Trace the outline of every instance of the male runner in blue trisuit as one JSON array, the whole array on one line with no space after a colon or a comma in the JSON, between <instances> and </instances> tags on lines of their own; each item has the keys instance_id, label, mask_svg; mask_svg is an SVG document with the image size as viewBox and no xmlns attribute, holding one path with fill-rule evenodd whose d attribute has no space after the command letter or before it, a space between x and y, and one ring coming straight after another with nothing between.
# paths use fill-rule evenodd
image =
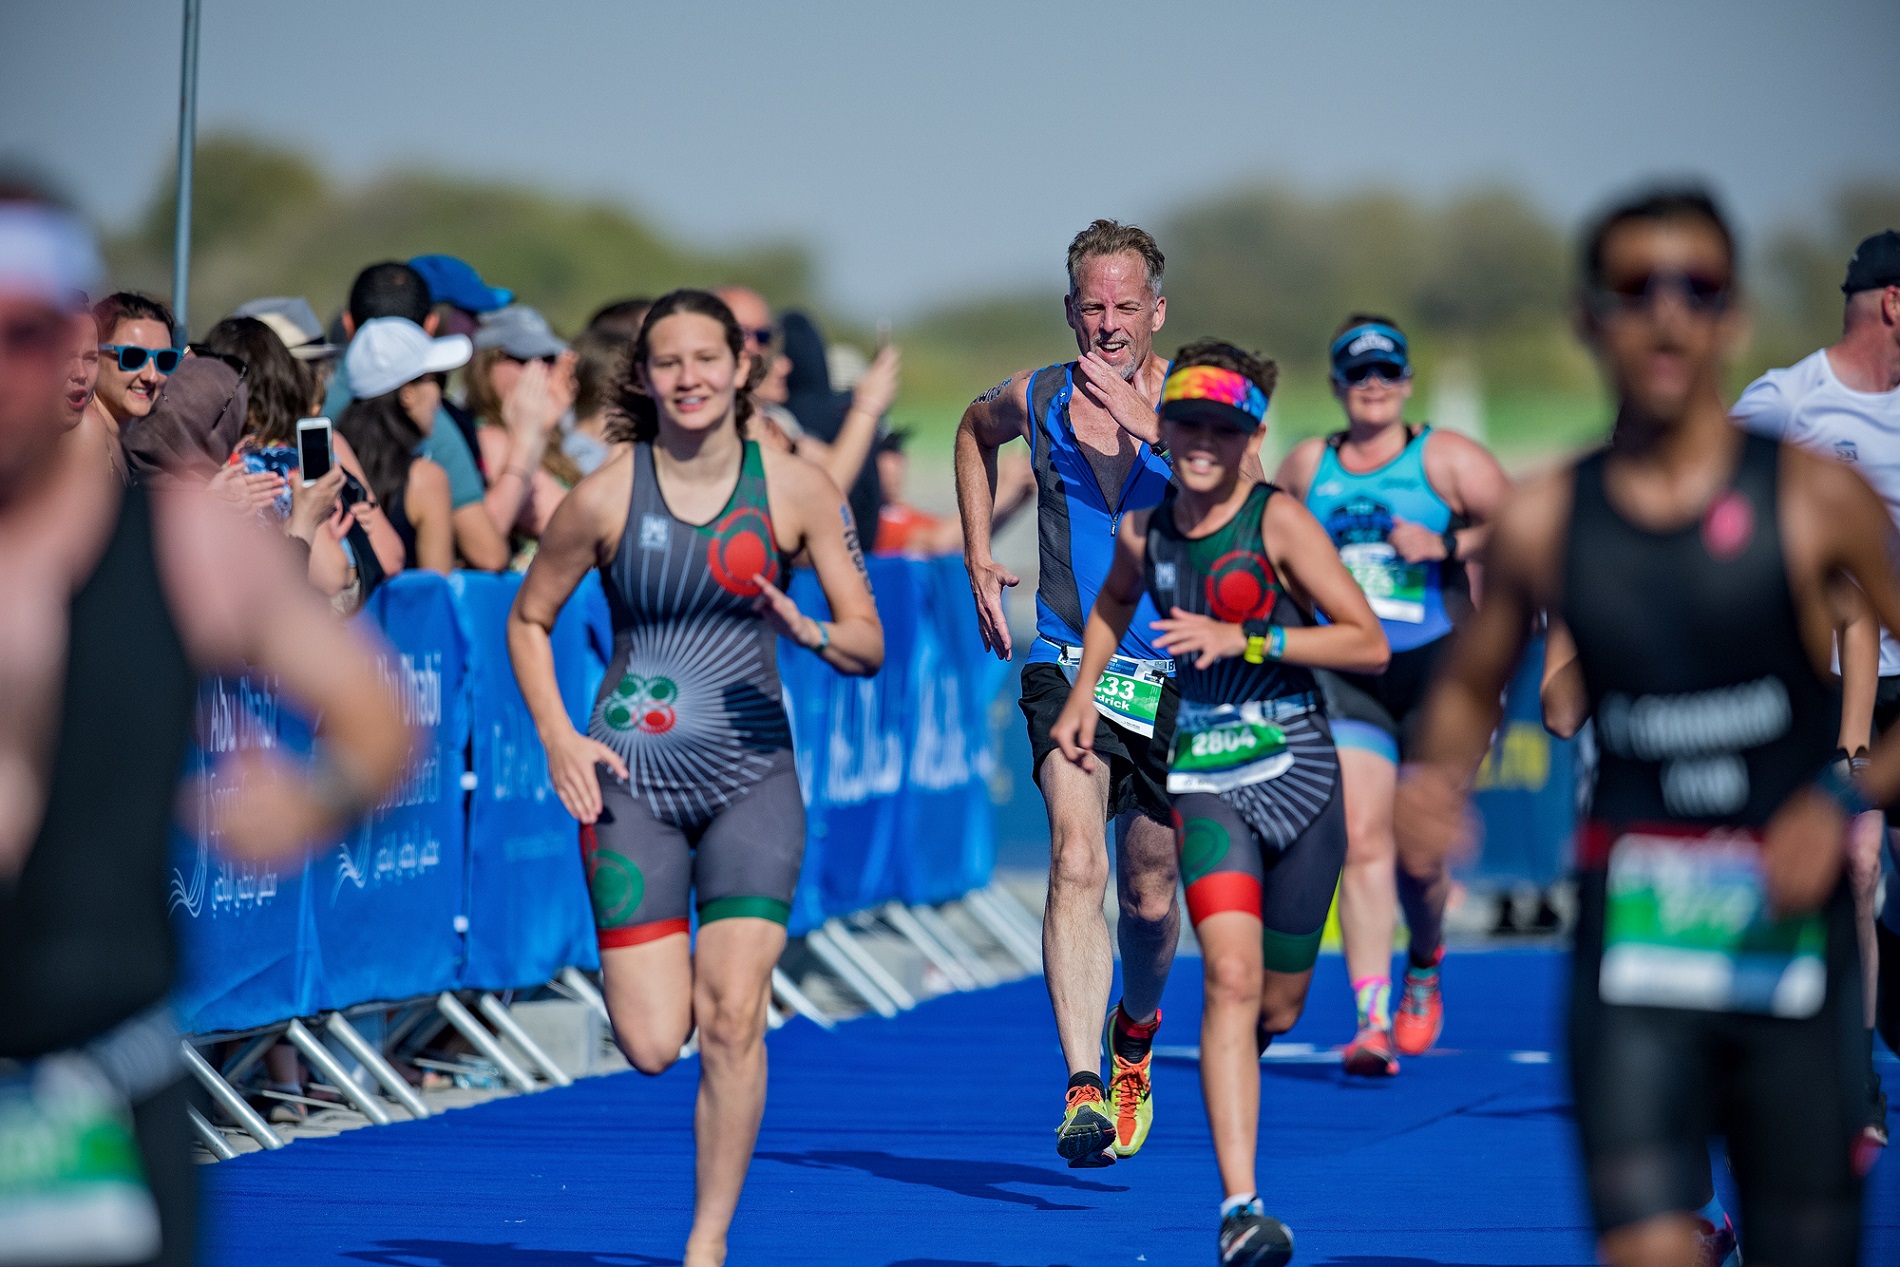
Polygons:
<instances>
[{"instance_id":1,"label":"male runner in blue trisuit","mask_svg":"<svg viewBox=\"0 0 1900 1267\"><path fill-rule=\"evenodd\" d=\"M1150 642L1157 613L1145 597L1102 682L1096 770L1086 773L1062 758L1049 734L1080 659L1083 627L1112 561L1116 529L1126 512L1155 506L1170 481L1170 467L1158 451L1157 408L1168 366L1151 348L1167 312L1160 288L1165 259L1151 236L1135 227L1098 219L1070 243L1065 313L1077 340L1078 360L1013 375L971 403L956 434L956 472L967 563L985 645L1006 660L1013 652L1002 593L1019 581L990 556L997 449L1017 437L1028 440L1037 482L1041 546L1037 630L1022 676L1022 705L1051 828L1050 887L1044 923L1045 973L1070 1077L1057 1151L1074 1166L1106 1165L1139 1151L1151 1123L1150 1051L1179 927L1176 854L1165 788L1176 701L1170 660ZM1114 966L1102 906L1108 871L1105 823L1117 818L1123 995L1110 1020L1110 1083L1101 1082L1101 1048Z\"/></svg>"}]
</instances>

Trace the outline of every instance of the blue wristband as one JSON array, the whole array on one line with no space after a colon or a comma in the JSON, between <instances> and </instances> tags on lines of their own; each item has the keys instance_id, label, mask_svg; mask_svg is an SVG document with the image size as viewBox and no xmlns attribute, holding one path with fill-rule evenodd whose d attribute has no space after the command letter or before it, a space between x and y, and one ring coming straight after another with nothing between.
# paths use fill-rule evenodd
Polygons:
<instances>
[{"instance_id":1,"label":"blue wristband","mask_svg":"<svg viewBox=\"0 0 1900 1267\"><path fill-rule=\"evenodd\" d=\"M1850 819L1875 808L1866 797L1854 779L1842 769L1841 764L1832 761L1819 773L1814 782L1816 789L1834 801Z\"/></svg>"}]
</instances>

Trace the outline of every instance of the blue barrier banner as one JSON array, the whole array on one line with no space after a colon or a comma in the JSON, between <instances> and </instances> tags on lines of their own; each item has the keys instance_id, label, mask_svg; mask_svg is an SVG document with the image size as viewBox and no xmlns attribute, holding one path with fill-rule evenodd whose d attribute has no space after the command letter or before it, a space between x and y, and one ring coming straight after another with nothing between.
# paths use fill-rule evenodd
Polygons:
<instances>
[{"instance_id":1,"label":"blue barrier banner","mask_svg":"<svg viewBox=\"0 0 1900 1267\"><path fill-rule=\"evenodd\" d=\"M463 985L488 989L527 987L546 982L566 966L599 966L577 827L551 785L545 752L517 685L506 646L506 618L520 584L520 576L458 573L451 580L469 639L469 673L475 786L470 799L468 949ZM611 651L611 631L597 574L589 572L551 631L556 675L570 717L583 731Z\"/></svg>"},{"instance_id":2,"label":"blue barrier banner","mask_svg":"<svg viewBox=\"0 0 1900 1267\"><path fill-rule=\"evenodd\" d=\"M373 1000L411 997L456 986L462 961L466 866L466 822L463 786L469 725L465 682L467 651L448 580L431 572L411 571L391 579L372 596L365 612L385 633L381 673L400 699L406 721L423 731L422 750L405 779L368 821L338 844L317 852L310 862L310 970L316 978L315 1005L325 1010Z\"/></svg>"},{"instance_id":3,"label":"blue barrier banner","mask_svg":"<svg viewBox=\"0 0 1900 1267\"><path fill-rule=\"evenodd\" d=\"M170 886L171 915L186 953L174 1000L188 1031L239 1030L341 1007L462 988L532 987L570 965L594 967L598 962L575 825L549 784L545 754L515 683L506 645L506 620L519 577L411 572L395 577L372 597L364 616L384 632L381 672L426 740L406 779L366 823L296 866L270 866L226 860L205 833L174 832ZM989 710L1006 667L982 652L961 561L870 560L886 634L885 669L872 679L846 678L803 649L781 642L779 652L809 813L808 851L791 921L793 933L885 900L942 901L986 883L994 858ZM245 676L209 681L200 695L198 740L187 769L202 805L231 792L217 762L239 749L310 750L310 729L281 703L273 683ZM583 727L611 651L611 631L600 583L589 575L552 631L557 676L570 716ZM808 612L827 613L816 578L801 572L791 590Z\"/></svg>"},{"instance_id":4,"label":"blue barrier banner","mask_svg":"<svg viewBox=\"0 0 1900 1267\"><path fill-rule=\"evenodd\" d=\"M306 863L263 864L240 861L224 853L215 832L173 830L168 881L168 909L183 953L172 1000L186 1029L202 1032L239 1028L305 1012L310 984L303 971L308 892ZM201 822L219 796L231 794L230 781L218 774L217 762L238 751L280 749L296 755L309 749L308 729L282 709L274 681L220 677L205 682L199 691L195 740L186 765L186 791Z\"/></svg>"},{"instance_id":5,"label":"blue barrier banner","mask_svg":"<svg viewBox=\"0 0 1900 1267\"><path fill-rule=\"evenodd\" d=\"M781 641L778 661L791 706L808 821L806 853L790 925L795 936L830 918L889 900L942 901L987 882L994 855L994 827L988 799L989 745L988 706L1006 667L989 663L976 635L974 607L960 559L871 558L867 563L884 627L885 659L881 673L870 679L844 677L804 649ZM822 618L830 613L813 573L800 572L789 591L804 611Z\"/></svg>"},{"instance_id":6,"label":"blue barrier banner","mask_svg":"<svg viewBox=\"0 0 1900 1267\"><path fill-rule=\"evenodd\" d=\"M1458 872L1462 878L1489 886L1529 884L1544 888L1563 876L1569 867L1575 823L1575 743L1553 737L1543 728L1540 685L1543 662L1543 639L1534 639L1526 650L1522 664L1507 693L1504 712L1490 749L1479 769L1474 800L1483 825L1483 837L1477 858Z\"/></svg>"}]
</instances>

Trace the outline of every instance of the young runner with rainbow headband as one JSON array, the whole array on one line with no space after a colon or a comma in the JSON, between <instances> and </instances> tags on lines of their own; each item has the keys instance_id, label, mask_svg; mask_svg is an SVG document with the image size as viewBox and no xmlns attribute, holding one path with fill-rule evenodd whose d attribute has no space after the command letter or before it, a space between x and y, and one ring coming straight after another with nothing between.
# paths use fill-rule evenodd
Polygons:
<instances>
[{"instance_id":1,"label":"young runner with rainbow headband","mask_svg":"<svg viewBox=\"0 0 1900 1267\"><path fill-rule=\"evenodd\" d=\"M1153 642L1174 657L1180 700L1167 783L1188 906L1203 951L1205 996L1201 1043L1202 1084L1225 1198L1220 1207L1219 1262L1230 1267L1265 1267L1290 1261L1293 1235L1261 1207L1255 1170L1262 1051L1298 1019L1308 990L1330 901L1346 854L1346 820L1332 735L1312 671L1319 667L1374 674L1386 665L1389 648L1376 616L1321 525L1298 499L1254 478L1276 366L1229 344L1203 339L1180 349L1161 392L1160 437L1173 459L1176 480L1154 509L1130 512L1119 527L1113 563L1088 618L1077 678L1051 734L1064 756L1086 772L1096 767L1095 686L1146 596L1163 615L1152 621Z\"/></svg>"}]
</instances>

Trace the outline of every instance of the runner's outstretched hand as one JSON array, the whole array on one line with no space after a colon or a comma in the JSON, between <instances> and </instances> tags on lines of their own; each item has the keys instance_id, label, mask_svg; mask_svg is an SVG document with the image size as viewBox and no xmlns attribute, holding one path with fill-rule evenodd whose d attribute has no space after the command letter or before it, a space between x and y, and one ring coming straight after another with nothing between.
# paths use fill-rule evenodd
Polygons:
<instances>
[{"instance_id":1,"label":"runner's outstretched hand","mask_svg":"<svg viewBox=\"0 0 1900 1267\"><path fill-rule=\"evenodd\" d=\"M1093 752L1097 714L1092 698L1080 690L1072 690L1061 712L1051 728L1051 736L1064 757L1076 765L1085 773L1094 773L1096 762Z\"/></svg>"},{"instance_id":2,"label":"runner's outstretched hand","mask_svg":"<svg viewBox=\"0 0 1900 1267\"><path fill-rule=\"evenodd\" d=\"M1814 910L1824 902L1837 883L1844 859L1848 821L1835 801L1813 787L1804 787L1791 796L1768 822L1763 832L1763 860L1768 896L1776 914L1785 916Z\"/></svg>"},{"instance_id":3,"label":"runner's outstretched hand","mask_svg":"<svg viewBox=\"0 0 1900 1267\"><path fill-rule=\"evenodd\" d=\"M1012 641L1003 608L1003 589L1020 584L1018 578L993 560L983 561L969 560L966 555L966 564L977 611L979 631L984 646L1002 660L1010 660L1012 653Z\"/></svg>"},{"instance_id":4,"label":"runner's outstretched hand","mask_svg":"<svg viewBox=\"0 0 1900 1267\"><path fill-rule=\"evenodd\" d=\"M604 765L622 781L630 779L627 766L617 753L606 745L569 727L564 735L546 745L551 780L563 805L573 817L583 824L592 824L598 819L602 809L602 800L596 766Z\"/></svg>"},{"instance_id":5,"label":"runner's outstretched hand","mask_svg":"<svg viewBox=\"0 0 1900 1267\"><path fill-rule=\"evenodd\" d=\"M1188 612L1178 607L1171 608L1170 617L1154 621L1152 627L1162 632L1152 641L1156 649L1166 649L1171 658L1180 659L1196 654L1195 667L1202 670L1209 668L1219 659L1243 654L1246 649L1246 636L1240 625L1218 621L1211 617Z\"/></svg>"}]
</instances>

